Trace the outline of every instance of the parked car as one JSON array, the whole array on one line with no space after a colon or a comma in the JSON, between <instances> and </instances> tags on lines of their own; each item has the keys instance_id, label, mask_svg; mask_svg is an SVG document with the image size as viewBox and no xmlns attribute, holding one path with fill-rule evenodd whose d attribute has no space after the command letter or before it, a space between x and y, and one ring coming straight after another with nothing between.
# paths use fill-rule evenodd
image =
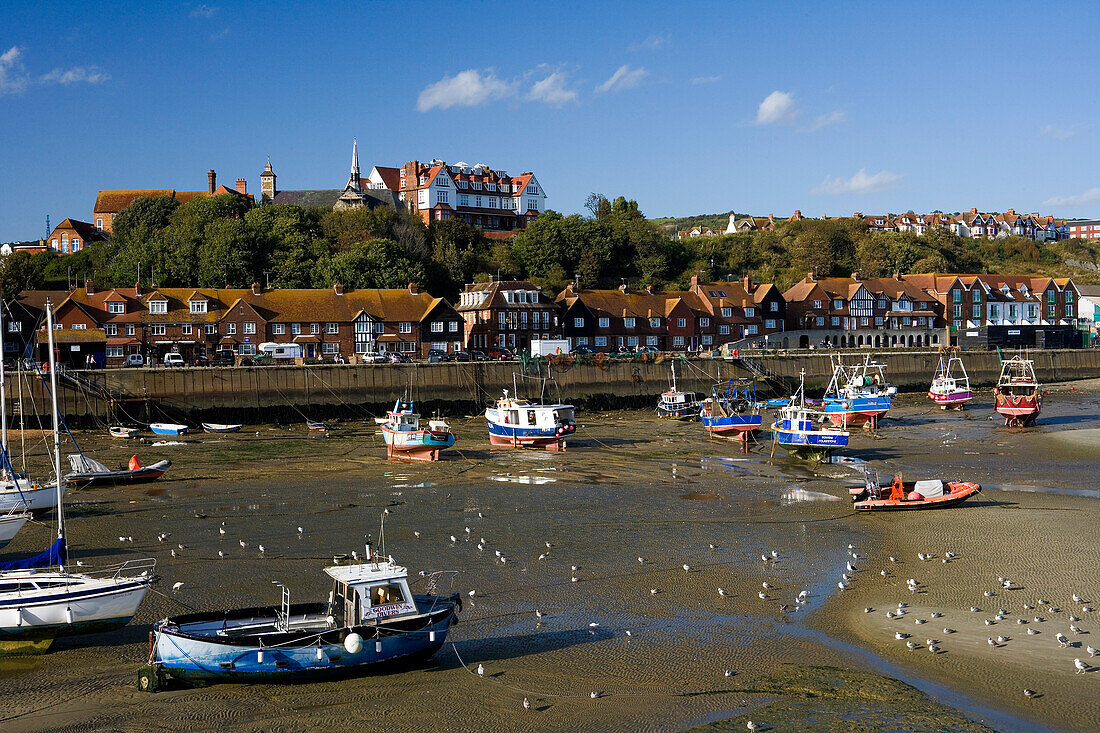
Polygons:
<instances>
[{"instance_id":1,"label":"parked car","mask_svg":"<svg viewBox=\"0 0 1100 733\"><path fill-rule=\"evenodd\" d=\"M431 349L427 355L427 360L430 362L442 362L447 361L447 356L446 352L436 349Z\"/></svg>"},{"instance_id":2,"label":"parked car","mask_svg":"<svg viewBox=\"0 0 1100 733\"><path fill-rule=\"evenodd\" d=\"M368 364L385 363L389 362L389 357L387 353L383 352L366 352L360 355L360 359L363 363Z\"/></svg>"},{"instance_id":3,"label":"parked car","mask_svg":"<svg viewBox=\"0 0 1100 733\"><path fill-rule=\"evenodd\" d=\"M649 345L641 348L637 353L644 354L657 354L661 353L657 347Z\"/></svg>"},{"instance_id":4,"label":"parked car","mask_svg":"<svg viewBox=\"0 0 1100 733\"><path fill-rule=\"evenodd\" d=\"M127 356L123 365L125 367L144 367L144 359L142 355L138 353L132 353Z\"/></svg>"},{"instance_id":5,"label":"parked car","mask_svg":"<svg viewBox=\"0 0 1100 733\"><path fill-rule=\"evenodd\" d=\"M472 361L472 357L468 352L462 351L456 351L449 355L447 361L462 362L467 362Z\"/></svg>"},{"instance_id":6,"label":"parked car","mask_svg":"<svg viewBox=\"0 0 1100 733\"><path fill-rule=\"evenodd\" d=\"M572 351L572 353L578 355L593 355L597 353L595 349L589 346L583 345L575 347Z\"/></svg>"},{"instance_id":7,"label":"parked car","mask_svg":"<svg viewBox=\"0 0 1100 733\"><path fill-rule=\"evenodd\" d=\"M478 350L473 350L469 352L473 361L485 361L490 360L488 356L485 352Z\"/></svg>"},{"instance_id":8,"label":"parked car","mask_svg":"<svg viewBox=\"0 0 1100 733\"><path fill-rule=\"evenodd\" d=\"M501 360L499 361L513 360L515 357L511 351L503 347L494 347L496 348L491 348L486 352L488 357L493 360Z\"/></svg>"},{"instance_id":9,"label":"parked car","mask_svg":"<svg viewBox=\"0 0 1100 733\"><path fill-rule=\"evenodd\" d=\"M399 352L388 352L385 354L387 362L392 364L403 363L407 363L411 360L406 356Z\"/></svg>"},{"instance_id":10,"label":"parked car","mask_svg":"<svg viewBox=\"0 0 1100 733\"><path fill-rule=\"evenodd\" d=\"M236 356L233 350L229 349L221 349L215 351L211 360L211 365L216 367L221 366L233 366L235 363L235 358Z\"/></svg>"},{"instance_id":11,"label":"parked car","mask_svg":"<svg viewBox=\"0 0 1100 733\"><path fill-rule=\"evenodd\" d=\"M181 367L185 366L185 361L181 353L165 353L162 364L166 367Z\"/></svg>"},{"instance_id":12,"label":"parked car","mask_svg":"<svg viewBox=\"0 0 1100 733\"><path fill-rule=\"evenodd\" d=\"M209 366L210 362L209 358L204 355L200 355L195 357L192 361L192 365L198 367L202 367Z\"/></svg>"}]
</instances>

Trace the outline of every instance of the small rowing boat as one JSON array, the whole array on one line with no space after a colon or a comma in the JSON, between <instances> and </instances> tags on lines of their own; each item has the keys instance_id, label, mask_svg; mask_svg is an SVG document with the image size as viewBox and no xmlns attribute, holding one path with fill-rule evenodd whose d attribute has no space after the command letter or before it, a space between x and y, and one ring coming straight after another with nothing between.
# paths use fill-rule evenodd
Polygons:
<instances>
[{"instance_id":1,"label":"small rowing boat","mask_svg":"<svg viewBox=\"0 0 1100 733\"><path fill-rule=\"evenodd\" d=\"M187 433L189 429L187 425L167 423L151 423L150 430L154 433L160 435L182 435Z\"/></svg>"},{"instance_id":2,"label":"small rowing boat","mask_svg":"<svg viewBox=\"0 0 1100 733\"><path fill-rule=\"evenodd\" d=\"M111 426L109 429L109 433L112 437L125 439L136 438L139 434L139 429L135 428L120 426Z\"/></svg>"},{"instance_id":3,"label":"small rowing boat","mask_svg":"<svg viewBox=\"0 0 1100 733\"><path fill-rule=\"evenodd\" d=\"M328 430L328 426L322 421L318 421L306 420L307 429L313 431L324 432Z\"/></svg>"},{"instance_id":4,"label":"small rowing boat","mask_svg":"<svg viewBox=\"0 0 1100 733\"><path fill-rule=\"evenodd\" d=\"M202 423L203 430L208 433L232 433L239 432L243 426L242 424L224 424Z\"/></svg>"},{"instance_id":5,"label":"small rowing boat","mask_svg":"<svg viewBox=\"0 0 1100 733\"><path fill-rule=\"evenodd\" d=\"M876 471L867 470L864 486L849 487L849 492L852 497L854 508L861 511L891 511L948 508L956 506L982 490L980 484L973 482L945 482L939 479L921 480L908 482L903 480L901 476L895 476L893 482L886 486L881 486Z\"/></svg>"},{"instance_id":6,"label":"small rowing boat","mask_svg":"<svg viewBox=\"0 0 1100 733\"><path fill-rule=\"evenodd\" d=\"M142 465L137 455L132 456L126 469L111 469L99 462L80 454L73 454L68 456L72 470L65 477L66 482L83 486L100 485L119 485L151 482L161 477L171 465L171 461L163 460L146 466Z\"/></svg>"}]
</instances>

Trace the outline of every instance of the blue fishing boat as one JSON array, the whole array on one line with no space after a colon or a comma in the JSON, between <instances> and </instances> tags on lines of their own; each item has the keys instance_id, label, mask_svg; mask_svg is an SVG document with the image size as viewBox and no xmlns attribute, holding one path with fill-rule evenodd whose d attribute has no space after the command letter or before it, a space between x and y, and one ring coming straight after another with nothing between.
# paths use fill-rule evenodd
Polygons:
<instances>
[{"instance_id":1,"label":"blue fishing boat","mask_svg":"<svg viewBox=\"0 0 1100 733\"><path fill-rule=\"evenodd\" d=\"M366 673L383 665L428 658L444 644L450 627L456 624L462 604L457 592L449 596L413 594L408 585L407 569L375 553L368 543L366 559L324 568L334 584L326 602L291 604L289 588L277 582L282 591L281 605L185 614L164 619L154 626L151 664L139 672L138 686L145 691L156 691L169 676L190 683L229 682L272 682L293 681Z\"/></svg>"},{"instance_id":2,"label":"blue fishing boat","mask_svg":"<svg viewBox=\"0 0 1100 733\"><path fill-rule=\"evenodd\" d=\"M397 400L393 409L387 413L386 421L379 425L386 445L388 459L407 458L417 460L438 460L442 450L455 445L455 435L444 420L430 420L428 429L420 429L420 416L413 411L413 404Z\"/></svg>"},{"instance_id":3,"label":"blue fishing boat","mask_svg":"<svg viewBox=\"0 0 1100 733\"><path fill-rule=\"evenodd\" d=\"M724 392L720 396L716 388L712 392L712 397L701 402L700 417L705 429L713 436L734 436L744 440L749 433L761 427L763 418L760 413L755 388L755 380L751 378L729 379Z\"/></svg>"},{"instance_id":4,"label":"blue fishing boat","mask_svg":"<svg viewBox=\"0 0 1100 733\"><path fill-rule=\"evenodd\" d=\"M783 446L795 453L826 455L834 448L848 446L849 432L821 425L826 413L806 407L804 396L804 369L801 373L802 382L788 404L778 411L777 420L771 425L775 438L775 444Z\"/></svg>"},{"instance_id":5,"label":"blue fishing boat","mask_svg":"<svg viewBox=\"0 0 1100 733\"><path fill-rule=\"evenodd\" d=\"M872 428L877 427L879 420L891 408L891 398L898 390L887 384L885 376L885 363L871 362L869 353L864 362L848 368L844 365L839 355L833 357L833 374L822 401L822 407L830 422L841 427L867 425Z\"/></svg>"},{"instance_id":6,"label":"blue fishing boat","mask_svg":"<svg viewBox=\"0 0 1100 733\"><path fill-rule=\"evenodd\" d=\"M189 430L188 426L180 424L164 423L152 423L149 430L158 435L176 436L186 434Z\"/></svg>"},{"instance_id":7,"label":"blue fishing boat","mask_svg":"<svg viewBox=\"0 0 1100 733\"><path fill-rule=\"evenodd\" d=\"M498 400L495 406L486 410L490 441L493 445L536 448L551 451L565 451L567 438L576 431L574 406L564 404L543 404L509 396L508 390L503 390L504 397Z\"/></svg>"}]
</instances>

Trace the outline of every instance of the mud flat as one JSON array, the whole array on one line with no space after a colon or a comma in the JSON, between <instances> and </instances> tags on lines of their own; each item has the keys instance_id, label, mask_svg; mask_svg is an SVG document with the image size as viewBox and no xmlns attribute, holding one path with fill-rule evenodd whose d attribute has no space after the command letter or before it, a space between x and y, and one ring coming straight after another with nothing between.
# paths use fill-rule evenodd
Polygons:
<instances>
[{"instance_id":1,"label":"mud flat","mask_svg":"<svg viewBox=\"0 0 1100 733\"><path fill-rule=\"evenodd\" d=\"M913 398L903 399L877 435L857 433L847 454L889 473L959 476L999 485L958 510L899 516L853 515L843 485L857 477L850 466L767 459L767 445L744 457L735 444L704 440L699 425L661 422L642 411L582 414L577 438L563 455L489 448L483 418L450 416L459 441L444 461L431 465L388 462L372 422L348 422L325 438L310 438L302 426L253 426L236 435L187 437L184 445L136 447L144 460L173 459L167 478L149 486L71 492L68 513L72 551L89 565L154 555L163 579L130 626L115 633L58 641L46 655L0 658L0 720L3 730L288 730L437 729L677 730L714 724L743 730L748 718L777 730L923 729L1027 729L1033 723L1082 731L1099 727L1096 673L1073 675L1072 659L1084 649L1060 649L1052 636L1068 629L1071 591L1097 601L1097 504L1089 497L1064 494L1092 476L1092 465L1051 435L1067 428L1100 429L1096 393L1052 392L1039 429L1007 432L990 419L989 402L962 413L942 413ZM360 548L386 508L386 550L411 571L452 570L467 605L447 645L430 661L407 670L319 684L180 686L154 695L137 692L134 672L146 661L148 631L155 620L192 608L210 609L278 602L270 581L288 582L294 602L324 598L329 589L320 570L334 555ZM1030 638L1010 619L987 628L969 606L1022 613L1022 604L1041 598L1059 606ZM128 459L136 445L88 433L78 436L92 456L110 465ZM52 534L47 522L23 531L3 553L4 558L40 550ZM962 713L912 689L922 679L960 691ZM944 653L910 652L892 636L896 630L941 640ZM863 556L850 590L837 594L836 583L850 558L849 543ZM877 664L821 633L864 648L897 666L899 683ZM900 624L883 615L900 600L912 606ZM1100 627L1082 613L1083 645ZM1021 590L998 591L997 575L1011 577ZM946 615L923 626L912 620L934 609ZM1013 637L995 650L984 639L999 634ZM921 580L923 593L904 590L909 577ZM936 553L933 561L917 561L916 552ZM1025 685L1043 696L1024 701ZM1000 714L983 719L983 706ZM959 557L943 565L946 550Z\"/></svg>"}]
</instances>

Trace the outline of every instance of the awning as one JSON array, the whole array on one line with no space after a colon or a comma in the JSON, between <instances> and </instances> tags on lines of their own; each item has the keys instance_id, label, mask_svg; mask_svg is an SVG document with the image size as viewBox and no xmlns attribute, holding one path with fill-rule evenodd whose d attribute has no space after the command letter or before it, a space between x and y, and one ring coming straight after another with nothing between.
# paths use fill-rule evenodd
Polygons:
<instances>
[{"instance_id":1,"label":"awning","mask_svg":"<svg viewBox=\"0 0 1100 733\"><path fill-rule=\"evenodd\" d=\"M236 338L229 336L225 336L220 339L221 342L238 343L239 343Z\"/></svg>"},{"instance_id":2,"label":"awning","mask_svg":"<svg viewBox=\"0 0 1100 733\"><path fill-rule=\"evenodd\" d=\"M196 343L196 341L192 340L181 340L176 342L177 343L183 345L192 345Z\"/></svg>"},{"instance_id":3,"label":"awning","mask_svg":"<svg viewBox=\"0 0 1100 733\"><path fill-rule=\"evenodd\" d=\"M382 334L375 339L378 341L397 342L401 342L402 340L398 335L394 334Z\"/></svg>"},{"instance_id":4,"label":"awning","mask_svg":"<svg viewBox=\"0 0 1100 733\"><path fill-rule=\"evenodd\" d=\"M154 343L157 345L169 345L173 344L173 342L169 340L159 340Z\"/></svg>"},{"instance_id":5,"label":"awning","mask_svg":"<svg viewBox=\"0 0 1100 733\"><path fill-rule=\"evenodd\" d=\"M320 343L320 339L318 336L310 335L300 335L294 337L293 341L297 343Z\"/></svg>"}]
</instances>

